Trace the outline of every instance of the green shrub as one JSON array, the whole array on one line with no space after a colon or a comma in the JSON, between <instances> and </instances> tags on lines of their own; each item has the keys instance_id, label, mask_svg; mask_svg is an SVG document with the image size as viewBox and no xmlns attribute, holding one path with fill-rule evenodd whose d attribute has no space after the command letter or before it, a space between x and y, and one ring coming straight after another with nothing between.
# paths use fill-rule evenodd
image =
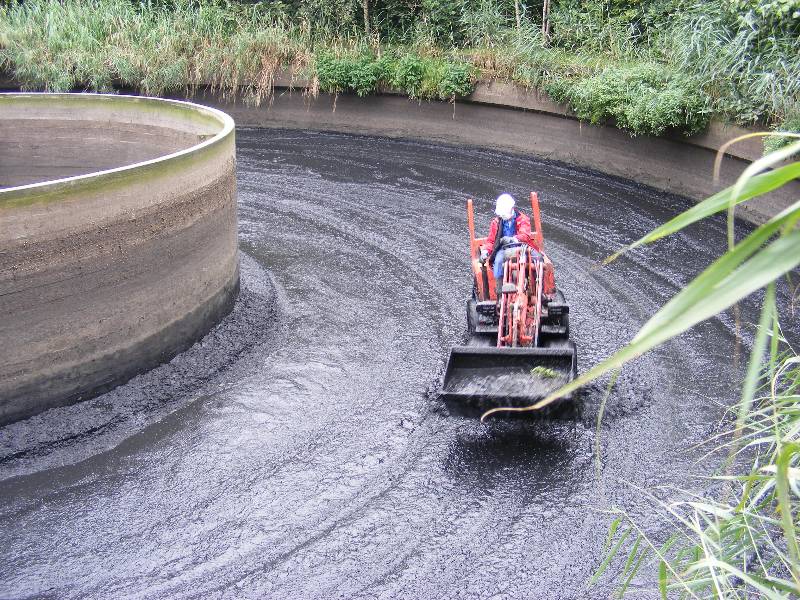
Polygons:
<instances>
[{"instance_id":1,"label":"green shrub","mask_svg":"<svg viewBox=\"0 0 800 600\"><path fill-rule=\"evenodd\" d=\"M351 81L355 62L349 58L343 58L337 57L331 53L323 52L317 55L315 64L317 77L319 82L319 87L322 91L335 94L350 90Z\"/></svg>"},{"instance_id":2,"label":"green shrub","mask_svg":"<svg viewBox=\"0 0 800 600\"><path fill-rule=\"evenodd\" d=\"M349 83L350 88L359 96L364 96L376 92L383 76L383 64L377 60L373 55L366 54L359 57L352 62L351 67Z\"/></svg>"},{"instance_id":3,"label":"green shrub","mask_svg":"<svg viewBox=\"0 0 800 600\"><path fill-rule=\"evenodd\" d=\"M357 55L336 56L329 52L321 52L316 59L316 72L320 90L329 93L353 92L361 96L374 93L384 84L391 86L413 98L424 98L450 100L471 93L476 75L474 67L462 62L451 62L435 58L430 58L408 53L398 57L391 53L386 53L379 60L375 55L368 53Z\"/></svg>"},{"instance_id":4,"label":"green shrub","mask_svg":"<svg viewBox=\"0 0 800 600\"><path fill-rule=\"evenodd\" d=\"M470 65L463 63L459 63L445 62L443 66L437 86L437 92L440 99L452 99L469 95L474 90L474 82L477 76L476 72Z\"/></svg>"},{"instance_id":5,"label":"green shrub","mask_svg":"<svg viewBox=\"0 0 800 600\"><path fill-rule=\"evenodd\" d=\"M570 91L575 84L564 78L555 78L544 82L543 87L547 94L553 101L566 104L570 102Z\"/></svg>"},{"instance_id":6,"label":"green shrub","mask_svg":"<svg viewBox=\"0 0 800 600\"><path fill-rule=\"evenodd\" d=\"M393 87L406 93L412 98L420 98L449 100L468 95L472 92L477 75L475 68L464 62L455 62L437 58L423 57L412 54L406 54L398 59L389 63L388 67L389 75L388 80Z\"/></svg>"},{"instance_id":7,"label":"green shrub","mask_svg":"<svg viewBox=\"0 0 800 600\"><path fill-rule=\"evenodd\" d=\"M418 56L410 54L406 54L397 61L393 66L390 82L393 87L405 91L411 98L420 97L423 87L423 80L425 73L425 64L422 59Z\"/></svg>"},{"instance_id":8,"label":"green shrub","mask_svg":"<svg viewBox=\"0 0 800 600\"><path fill-rule=\"evenodd\" d=\"M374 55L367 53L356 56L337 57L330 53L322 52L316 57L316 71L320 90L330 93L354 92L361 97L376 92L385 76L385 64L377 59Z\"/></svg>"},{"instance_id":9,"label":"green shrub","mask_svg":"<svg viewBox=\"0 0 800 600\"><path fill-rule=\"evenodd\" d=\"M704 110L704 100L692 83L657 65L643 64L632 67L606 68L595 75L579 79L555 81L546 84L546 90L554 100L568 103L579 118L594 124L602 124L610 121L633 134L659 135L668 130L676 130L686 134L696 133L707 125L708 117Z\"/></svg>"}]
</instances>

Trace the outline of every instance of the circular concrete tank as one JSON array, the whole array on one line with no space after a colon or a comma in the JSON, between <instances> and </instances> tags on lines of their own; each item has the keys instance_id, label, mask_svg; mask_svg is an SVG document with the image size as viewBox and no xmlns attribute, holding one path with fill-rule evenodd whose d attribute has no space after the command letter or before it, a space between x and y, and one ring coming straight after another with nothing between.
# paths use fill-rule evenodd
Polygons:
<instances>
[{"instance_id":1,"label":"circular concrete tank","mask_svg":"<svg viewBox=\"0 0 800 600\"><path fill-rule=\"evenodd\" d=\"M0 94L0 277L0 422L9 422L61 405L95 395L167 360L199 339L233 307L239 285L236 204L234 123L221 111L184 102L115 95L73 94Z\"/></svg>"}]
</instances>

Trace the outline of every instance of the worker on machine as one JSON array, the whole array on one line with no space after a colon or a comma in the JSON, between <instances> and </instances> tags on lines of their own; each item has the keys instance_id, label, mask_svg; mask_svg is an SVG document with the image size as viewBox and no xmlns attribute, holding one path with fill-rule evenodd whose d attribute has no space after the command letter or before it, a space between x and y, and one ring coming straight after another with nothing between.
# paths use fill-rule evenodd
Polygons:
<instances>
[{"instance_id":1,"label":"worker on machine","mask_svg":"<svg viewBox=\"0 0 800 600\"><path fill-rule=\"evenodd\" d=\"M498 301L500 299L503 281L504 257L504 249L506 245L523 243L531 247L533 260L541 260L540 249L536 244L535 237L531 231L530 219L515 207L516 201L510 194L504 193L497 198L495 212L496 218L492 220L488 236L481 250L480 256L482 261L488 260L493 270Z\"/></svg>"}]
</instances>

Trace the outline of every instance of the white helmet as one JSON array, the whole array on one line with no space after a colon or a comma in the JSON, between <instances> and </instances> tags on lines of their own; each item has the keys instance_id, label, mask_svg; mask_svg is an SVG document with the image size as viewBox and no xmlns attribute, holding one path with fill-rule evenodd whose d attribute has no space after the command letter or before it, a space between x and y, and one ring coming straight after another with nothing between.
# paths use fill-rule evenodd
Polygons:
<instances>
[{"instance_id":1,"label":"white helmet","mask_svg":"<svg viewBox=\"0 0 800 600\"><path fill-rule=\"evenodd\" d=\"M505 220L509 219L514 215L515 200L509 193L503 193L496 199L496 205L495 214Z\"/></svg>"}]
</instances>

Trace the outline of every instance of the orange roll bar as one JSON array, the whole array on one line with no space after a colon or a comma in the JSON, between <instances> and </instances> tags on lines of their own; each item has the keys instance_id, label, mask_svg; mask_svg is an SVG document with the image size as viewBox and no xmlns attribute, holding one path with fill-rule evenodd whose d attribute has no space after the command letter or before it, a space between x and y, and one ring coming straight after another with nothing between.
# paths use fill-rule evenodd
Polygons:
<instances>
[{"instance_id":1,"label":"orange roll bar","mask_svg":"<svg viewBox=\"0 0 800 600\"><path fill-rule=\"evenodd\" d=\"M544 242L540 214L538 195L536 192L531 192L530 199L534 223L536 240L539 246L540 250L544 251Z\"/></svg>"},{"instance_id":2,"label":"orange roll bar","mask_svg":"<svg viewBox=\"0 0 800 600\"><path fill-rule=\"evenodd\" d=\"M467 205L467 209L468 223L470 239L470 255L472 259L476 259L475 244L475 230L474 225L473 204L473 200L468 198Z\"/></svg>"}]
</instances>

